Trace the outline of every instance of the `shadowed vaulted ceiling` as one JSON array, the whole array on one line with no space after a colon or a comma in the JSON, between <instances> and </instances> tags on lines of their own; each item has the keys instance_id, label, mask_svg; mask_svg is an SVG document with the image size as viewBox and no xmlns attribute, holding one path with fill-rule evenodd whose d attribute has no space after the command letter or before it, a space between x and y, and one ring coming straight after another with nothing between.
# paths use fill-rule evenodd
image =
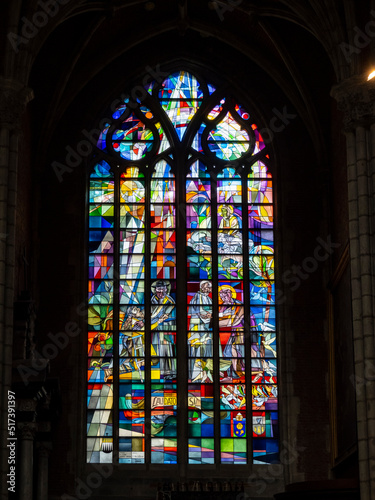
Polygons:
<instances>
[{"instance_id":1,"label":"shadowed vaulted ceiling","mask_svg":"<svg viewBox=\"0 0 375 500\"><path fill-rule=\"evenodd\" d=\"M354 25L355 15L344 2L321 1L239 0L210 2L205 0L103 1L71 0L60 6L59 10L28 44L20 44L18 55L8 46L4 65L5 75L11 77L17 74L19 80L33 89L35 96L34 108L37 112L43 142L50 140L56 131L56 124L72 105L80 111L82 122L76 125L81 131L93 113L100 113L97 102L94 107L92 101L95 94L103 106L111 102L116 94L123 92L125 82L131 86L149 65L154 68L159 64L188 61L196 65L198 69L221 73L236 87L248 92L267 120L272 114L273 102L292 103L292 107L303 120L315 145L319 157L324 151L322 124L325 120L324 110L315 106L335 82L355 72L356 57L348 64L339 44L349 39L352 31L344 26ZM13 5L14 23L24 15L28 20L40 9L36 0ZM332 75L330 80L322 80L321 74ZM48 73L49 79L41 79L39 75ZM309 57L309 53L314 53L314 60Z\"/></svg>"}]
</instances>

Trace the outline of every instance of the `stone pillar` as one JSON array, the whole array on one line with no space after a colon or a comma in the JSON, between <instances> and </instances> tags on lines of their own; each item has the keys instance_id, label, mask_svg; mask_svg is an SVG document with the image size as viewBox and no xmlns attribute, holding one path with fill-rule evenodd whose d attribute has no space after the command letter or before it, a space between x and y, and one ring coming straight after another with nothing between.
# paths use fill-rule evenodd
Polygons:
<instances>
[{"instance_id":1,"label":"stone pillar","mask_svg":"<svg viewBox=\"0 0 375 500\"><path fill-rule=\"evenodd\" d=\"M16 472L16 478L18 475L18 481L17 481L19 500L31 500L33 497L33 462L34 440L36 429L36 424L29 422L20 422L17 426L20 432L19 443L18 464L18 469Z\"/></svg>"},{"instance_id":2,"label":"stone pillar","mask_svg":"<svg viewBox=\"0 0 375 500\"><path fill-rule=\"evenodd\" d=\"M38 458L37 469L37 500L48 500L48 462L49 454L51 450L51 443L47 442L38 442L36 448L37 446L37 454Z\"/></svg>"},{"instance_id":3,"label":"stone pillar","mask_svg":"<svg viewBox=\"0 0 375 500\"><path fill-rule=\"evenodd\" d=\"M32 99L32 91L20 83L0 77L0 367L0 408L7 409L7 396L11 381L13 330L14 274L15 264L15 234L17 191L17 178L19 143L19 138L22 118L27 104ZM1 491L2 497L6 498L7 491L6 486L7 450L5 445L7 434L7 415L5 411L1 413L0 426L0 441L1 445L0 466L1 473L0 478Z\"/></svg>"},{"instance_id":4,"label":"stone pillar","mask_svg":"<svg viewBox=\"0 0 375 500\"><path fill-rule=\"evenodd\" d=\"M339 109L344 112L344 123L347 142L347 167L349 202L349 225L353 326L353 339L354 345L356 394L359 465L361 500L375 500L375 353L374 330L375 313L374 306L375 276L375 249L374 244L375 210L375 80L368 81L364 75L354 77L335 86L330 94L337 100Z\"/></svg>"}]
</instances>

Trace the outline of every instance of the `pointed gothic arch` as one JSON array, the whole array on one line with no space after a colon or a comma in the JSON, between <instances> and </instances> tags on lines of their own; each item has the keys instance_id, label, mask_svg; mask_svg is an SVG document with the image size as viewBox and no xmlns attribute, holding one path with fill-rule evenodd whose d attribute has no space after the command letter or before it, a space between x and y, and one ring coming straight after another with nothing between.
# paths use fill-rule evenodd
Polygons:
<instances>
[{"instance_id":1,"label":"pointed gothic arch","mask_svg":"<svg viewBox=\"0 0 375 500\"><path fill-rule=\"evenodd\" d=\"M89 181L89 267L87 462L117 462L124 464L225 464L272 463L278 461L278 425L272 176L269 170L270 154L249 111L200 77L179 69L161 83L151 82L138 99L126 98L117 108L99 137Z\"/></svg>"}]
</instances>

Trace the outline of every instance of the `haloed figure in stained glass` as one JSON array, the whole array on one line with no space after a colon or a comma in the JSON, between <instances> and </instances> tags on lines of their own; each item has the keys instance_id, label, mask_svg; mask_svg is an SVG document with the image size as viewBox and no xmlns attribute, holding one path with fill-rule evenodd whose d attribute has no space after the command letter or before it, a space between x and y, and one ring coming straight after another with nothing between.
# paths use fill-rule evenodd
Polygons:
<instances>
[{"instance_id":1,"label":"haloed figure in stained glass","mask_svg":"<svg viewBox=\"0 0 375 500\"><path fill-rule=\"evenodd\" d=\"M202 281L200 284L200 290L195 294L190 302L191 324L191 329L197 328L198 329L211 330L210 326L212 315L212 299L210 298L210 294L212 290L212 286L211 282L207 281Z\"/></svg>"},{"instance_id":2,"label":"haloed figure in stained glass","mask_svg":"<svg viewBox=\"0 0 375 500\"><path fill-rule=\"evenodd\" d=\"M220 205L219 208L218 212L219 212L221 218L219 226L220 229L237 229L240 227L239 220L234 214L233 206L229 205Z\"/></svg>"},{"instance_id":3,"label":"haloed figure in stained glass","mask_svg":"<svg viewBox=\"0 0 375 500\"><path fill-rule=\"evenodd\" d=\"M277 378L273 216L271 159L259 131L248 110L210 83L182 69L171 74L162 82L149 82L143 102L119 104L110 123L105 125L97 144L102 160L96 163L90 175L89 226L88 397L87 461L91 463L112 462L109 449L117 451L120 464L187 464L221 464L272 463L278 461ZM187 355L178 357L179 370L188 371L188 383L177 384L177 343L186 347ZM186 295L187 316L176 302L176 288ZM251 439L251 422L255 420L252 456L247 455L247 440ZM177 245L186 258L187 272L177 261ZM177 412L178 401L188 401L188 412ZM245 320L252 337L244 339ZM180 329L177 333L176 310L178 306ZM151 422L151 427L146 433L145 422ZM117 429L113 433L112 422L117 422Z\"/></svg>"},{"instance_id":4,"label":"haloed figure in stained glass","mask_svg":"<svg viewBox=\"0 0 375 500\"><path fill-rule=\"evenodd\" d=\"M176 377L175 368L173 361L174 353L173 351L175 343L174 336L170 332L174 331L176 327L175 310L175 302L169 291L171 286L169 281L163 280L158 280L152 284L152 290L153 294L151 298L151 328L153 331L152 344L155 354L160 357L160 369L164 379L172 379Z\"/></svg>"},{"instance_id":5,"label":"haloed figure in stained glass","mask_svg":"<svg viewBox=\"0 0 375 500\"><path fill-rule=\"evenodd\" d=\"M219 326L222 327L243 328L244 324L244 309L242 304L241 306L241 302L234 298L236 293L233 287L229 285L223 285L219 287L219 300L220 304L219 313Z\"/></svg>"},{"instance_id":6,"label":"haloed figure in stained glass","mask_svg":"<svg viewBox=\"0 0 375 500\"><path fill-rule=\"evenodd\" d=\"M241 378L245 372L244 360L245 356L243 326L244 328L244 307L235 297L236 292L232 286L228 285L223 285L219 287L219 316L219 326L222 328L231 328L231 332L223 353L223 358L232 358L231 366L228 367L227 373L229 378Z\"/></svg>"}]
</instances>

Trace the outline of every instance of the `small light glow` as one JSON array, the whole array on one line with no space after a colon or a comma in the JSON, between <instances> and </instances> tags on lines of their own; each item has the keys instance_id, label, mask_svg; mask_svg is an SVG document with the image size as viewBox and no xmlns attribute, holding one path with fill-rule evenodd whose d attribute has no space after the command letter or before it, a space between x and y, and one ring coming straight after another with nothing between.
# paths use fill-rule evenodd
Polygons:
<instances>
[{"instance_id":1,"label":"small light glow","mask_svg":"<svg viewBox=\"0 0 375 500\"><path fill-rule=\"evenodd\" d=\"M375 71L373 71L368 75L368 79L367 79L368 81L374 78L375 76Z\"/></svg>"},{"instance_id":2,"label":"small light glow","mask_svg":"<svg viewBox=\"0 0 375 500\"><path fill-rule=\"evenodd\" d=\"M214 10L218 9L218 5L216 1L209 1L208 4L209 9Z\"/></svg>"}]
</instances>

